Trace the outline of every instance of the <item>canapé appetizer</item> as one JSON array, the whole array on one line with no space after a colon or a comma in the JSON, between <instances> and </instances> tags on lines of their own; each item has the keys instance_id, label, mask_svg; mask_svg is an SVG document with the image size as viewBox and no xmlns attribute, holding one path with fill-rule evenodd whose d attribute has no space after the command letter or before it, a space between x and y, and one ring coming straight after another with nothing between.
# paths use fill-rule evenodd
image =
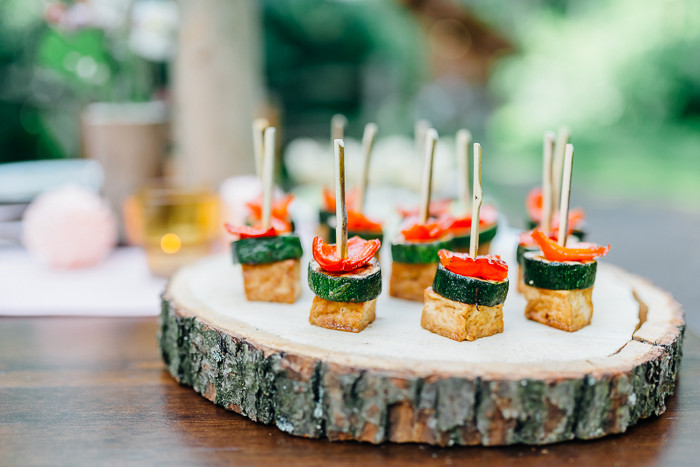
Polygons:
<instances>
[{"instance_id":1,"label":"canap\u00e9 appetizer","mask_svg":"<svg viewBox=\"0 0 700 467\"><path fill-rule=\"evenodd\" d=\"M238 238L231 245L233 262L241 264L246 298L251 301L263 301L287 303L294 303L300 295L301 290L300 281L300 259L303 252L299 237L291 232L291 227L287 224L276 221L268 228L245 226L233 226L226 223L226 229Z\"/></svg>"},{"instance_id":2,"label":"canap\u00e9 appetizer","mask_svg":"<svg viewBox=\"0 0 700 467\"><path fill-rule=\"evenodd\" d=\"M473 258L467 253L458 253L446 250L439 250L440 261L432 286L424 290L424 306L421 319L421 326L430 331L457 341L473 340L502 332L504 327L502 307L508 293L508 265L497 256L480 256Z\"/></svg>"},{"instance_id":3,"label":"canap\u00e9 appetizer","mask_svg":"<svg viewBox=\"0 0 700 467\"><path fill-rule=\"evenodd\" d=\"M508 265L497 256L477 256L479 237L478 225L482 200L481 175L481 148L479 144L474 144L474 192L472 206L472 211L475 221L472 225L469 253L457 253L443 249L438 252L440 262L431 287L425 288L424 305L421 320L421 324L423 328L457 341L472 340L503 332L503 315L502 308L508 292Z\"/></svg>"},{"instance_id":4,"label":"canap\u00e9 appetizer","mask_svg":"<svg viewBox=\"0 0 700 467\"><path fill-rule=\"evenodd\" d=\"M253 226L233 226L225 223L226 229L237 238L231 245L234 263L240 263L242 267L245 293L247 300L294 303L300 294L300 259L302 255L302 249L299 237L291 233L290 223L272 216L272 196L274 164L275 128L269 127L265 129L264 140L265 151L262 172L262 187L261 220Z\"/></svg>"},{"instance_id":5,"label":"canap\u00e9 appetizer","mask_svg":"<svg viewBox=\"0 0 700 467\"><path fill-rule=\"evenodd\" d=\"M586 243L579 243L569 248L561 246L536 229L532 234L542 252L525 252L522 261L522 292L527 300L525 314L527 318L558 329L571 332L576 331L590 324L593 313L592 294L597 268L596 257L605 256L609 250L609 246L605 247Z\"/></svg>"},{"instance_id":6,"label":"canap\u00e9 appetizer","mask_svg":"<svg viewBox=\"0 0 700 467\"><path fill-rule=\"evenodd\" d=\"M354 332L360 332L375 319L376 300L382 289L381 269L378 262L374 257L381 244L379 239L367 240L355 236L348 241L347 216L345 201L345 182L344 149L343 141L339 139L334 142L336 165L336 196L337 200L336 219L336 236L339 241L335 244L327 244L318 236L313 241L313 260L309 263L308 278L309 286L315 295L310 312L309 323L331 329Z\"/></svg>"},{"instance_id":7,"label":"canap\u00e9 appetizer","mask_svg":"<svg viewBox=\"0 0 700 467\"><path fill-rule=\"evenodd\" d=\"M522 292L527 300L525 314L527 318L561 330L572 332L580 329L591 323L593 313L592 294L597 265L594 258L606 255L610 248L586 243L579 243L567 248L568 216L574 148L569 144L566 149L561 189L558 238L556 242L539 230L535 230L531 235L540 248L541 252L527 252L522 255Z\"/></svg>"},{"instance_id":8,"label":"canap\u00e9 appetizer","mask_svg":"<svg viewBox=\"0 0 700 467\"><path fill-rule=\"evenodd\" d=\"M425 161L423 175L421 195L421 207L419 217L410 218L405 221L400 233L391 245L392 259L392 269L390 279L389 294L394 297L417 301L422 301L425 288L431 285L439 260L437 254L438 250L449 247L449 236L448 229L451 222L451 218L429 218L429 212L432 177L432 167L437 136L437 132L431 128L426 132Z\"/></svg>"},{"instance_id":9,"label":"canap\u00e9 appetizer","mask_svg":"<svg viewBox=\"0 0 700 467\"><path fill-rule=\"evenodd\" d=\"M309 318L311 324L331 329L355 332L361 331L375 319L376 301L382 290L381 268L375 256L380 246L380 240L366 240L353 236L347 243L347 253L345 258L337 255L337 244L327 244L319 237L315 237L313 244L313 260L309 263L308 276L309 287L315 295L312 305Z\"/></svg>"}]
</instances>

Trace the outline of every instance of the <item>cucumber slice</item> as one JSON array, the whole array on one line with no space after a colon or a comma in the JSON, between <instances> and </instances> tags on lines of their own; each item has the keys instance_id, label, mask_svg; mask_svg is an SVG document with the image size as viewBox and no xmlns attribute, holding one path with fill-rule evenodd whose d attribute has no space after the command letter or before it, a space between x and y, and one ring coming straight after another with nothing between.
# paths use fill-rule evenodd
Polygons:
<instances>
[{"instance_id":1,"label":"cucumber slice","mask_svg":"<svg viewBox=\"0 0 700 467\"><path fill-rule=\"evenodd\" d=\"M391 244L392 261L397 262L411 264L426 264L435 263L439 261L437 253L440 249L448 249L452 248L451 239L432 242L421 243L395 242Z\"/></svg>"},{"instance_id":2,"label":"cucumber slice","mask_svg":"<svg viewBox=\"0 0 700 467\"><path fill-rule=\"evenodd\" d=\"M300 258L303 252L300 240L298 236L294 234L287 234L274 237L254 238L241 239L231 243L232 256L234 264L238 263L245 264L259 264L275 262L290 259Z\"/></svg>"},{"instance_id":3,"label":"cucumber slice","mask_svg":"<svg viewBox=\"0 0 700 467\"><path fill-rule=\"evenodd\" d=\"M353 271L342 273L325 272L314 259L310 261L308 269L308 285L315 295L327 301L361 303L375 299L380 295L382 288L381 270L377 258L372 258L368 264Z\"/></svg>"},{"instance_id":4,"label":"cucumber slice","mask_svg":"<svg viewBox=\"0 0 700 467\"><path fill-rule=\"evenodd\" d=\"M479 243L484 244L493 240L493 238L496 236L498 224L493 224L480 231L479 238ZM451 242L452 249L463 248L469 248L470 244L470 239L471 235L465 235L459 236L453 238Z\"/></svg>"},{"instance_id":5,"label":"cucumber slice","mask_svg":"<svg viewBox=\"0 0 700 467\"><path fill-rule=\"evenodd\" d=\"M574 262L561 262L549 261L544 258L537 252L525 252L522 261L523 280L524 284L538 288L553 290L571 290L591 288L594 285L597 267L596 261Z\"/></svg>"},{"instance_id":6,"label":"cucumber slice","mask_svg":"<svg viewBox=\"0 0 700 467\"><path fill-rule=\"evenodd\" d=\"M489 307L498 305L504 303L506 298L509 286L508 278L503 281L492 281L463 276L454 273L448 270L441 264L439 264L432 286L434 291L445 298L463 303Z\"/></svg>"},{"instance_id":7,"label":"cucumber slice","mask_svg":"<svg viewBox=\"0 0 700 467\"><path fill-rule=\"evenodd\" d=\"M527 252L539 252L540 250L538 245L525 245L525 246L518 244L516 251L516 263L522 265L523 255Z\"/></svg>"},{"instance_id":8,"label":"cucumber slice","mask_svg":"<svg viewBox=\"0 0 700 467\"><path fill-rule=\"evenodd\" d=\"M575 229L571 231L570 235L576 237L579 241L583 241L585 239L586 233L585 231L579 229ZM528 218L526 221L527 230L531 230L535 228L539 225L538 223Z\"/></svg>"}]
</instances>

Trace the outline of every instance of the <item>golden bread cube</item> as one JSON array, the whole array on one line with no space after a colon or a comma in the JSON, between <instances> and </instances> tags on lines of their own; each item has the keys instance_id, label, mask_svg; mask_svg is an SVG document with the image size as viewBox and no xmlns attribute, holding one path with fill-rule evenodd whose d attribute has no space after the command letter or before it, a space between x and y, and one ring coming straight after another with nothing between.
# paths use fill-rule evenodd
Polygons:
<instances>
[{"instance_id":1,"label":"golden bread cube","mask_svg":"<svg viewBox=\"0 0 700 467\"><path fill-rule=\"evenodd\" d=\"M593 288L570 290L553 290L538 288L527 285L522 281L518 284L527 300L525 311L526 318L564 331L575 332L591 323L593 311L592 296Z\"/></svg>"},{"instance_id":2,"label":"golden bread cube","mask_svg":"<svg viewBox=\"0 0 700 467\"><path fill-rule=\"evenodd\" d=\"M392 265L389 288L389 294L393 297L416 301L422 301L424 297L424 292L427 287L431 287L437 269L438 263L419 264L413 264L393 262Z\"/></svg>"},{"instance_id":3,"label":"golden bread cube","mask_svg":"<svg viewBox=\"0 0 700 467\"><path fill-rule=\"evenodd\" d=\"M300 269L300 258L259 264L242 264L244 287L247 300L286 303L294 303L301 294Z\"/></svg>"},{"instance_id":4,"label":"golden bread cube","mask_svg":"<svg viewBox=\"0 0 700 467\"><path fill-rule=\"evenodd\" d=\"M434 292L431 286L424 290L424 306L421 318L421 326L425 329L456 341L473 340L503 332L504 326L502 309L504 304L489 307L463 303L448 299Z\"/></svg>"},{"instance_id":5,"label":"golden bread cube","mask_svg":"<svg viewBox=\"0 0 700 467\"><path fill-rule=\"evenodd\" d=\"M315 295L313 300L309 318L311 324L326 328L357 333L361 331L374 321L376 308L376 298L370 301L357 303L328 301Z\"/></svg>"}]
</instances>

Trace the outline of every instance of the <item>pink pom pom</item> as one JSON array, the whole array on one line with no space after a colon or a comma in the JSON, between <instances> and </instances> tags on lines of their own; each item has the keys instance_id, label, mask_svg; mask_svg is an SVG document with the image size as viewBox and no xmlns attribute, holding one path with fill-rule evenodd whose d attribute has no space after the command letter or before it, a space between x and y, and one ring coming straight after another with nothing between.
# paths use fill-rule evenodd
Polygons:
<instances>
[{"instance_id":1,"label":"pink pom pom","mask_svg":"<svg viewBox=\"0 0 700 467\"><path fill-rule=\"evenodd\" d=\"M72 268L95 266L107 257L116 244L117 238L116 221L113 213L106 203L97 194L78 187L69 186L47 192L37 197L26 210L24 215L22 240L28 251L51 267L60 268Z\"/></svg>"}]
</instances>

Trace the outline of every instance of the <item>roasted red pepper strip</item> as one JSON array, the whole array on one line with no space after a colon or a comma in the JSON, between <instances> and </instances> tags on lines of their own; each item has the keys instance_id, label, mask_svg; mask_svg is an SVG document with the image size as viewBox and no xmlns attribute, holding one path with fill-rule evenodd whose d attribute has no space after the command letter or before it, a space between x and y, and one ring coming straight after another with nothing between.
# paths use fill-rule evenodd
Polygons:
<instances>
[{"instance_id":1,"label":"roasted red pepper strip","mask_svg":"<svg viewBox=\"0 0 700 467\"><path fill-rule=\"evenodd\" d=\"M288 206L294 199L294 195L289 194L284 196L282 199L272 202L271 211L272 217L283 220L289 219ZM246 205L251 212L251 216L256 220L260 220L262 216L262 194L254 200L247 202Z\"/></svg>"},{"instance_id":2,"label":"roasted red pepper strip","mask_svg":"<svg viewBox=\"0 0 700 467\"><path fill-rule=\"evenodd\" d=\"M534 187L528 194L526 200L526 208L529 216L532 221L539 223L542 221L542 214L543 200L541 187ZM585 212L579 208L574 208L569 211L569 230L574 229L580 226L585 219ZM552 229L558 229L559 225L559 215L554 211L551 221L552 225L551 226Z\"/></svg>"},{"instance_id":3,"label":"roasted red pepper strip","mask_svg":"<svg viewBox=\"0 0 700 467\"><path fill-rule=\"evenodd\" d=\"M476 258L472 258L468 253L456 253L442 248L438 253L441 264L450 271L456 274L469 277L494 281L502 281L506 279L508 274L508 264L496 255L480 256Z\"/></svg>"},{"instance_id":4,"label":"roasted red pepper strip","mask_svg":"<svg viewBox=\"0 0 700 467\"><path fill-rule=\"evenodd\" d=\"M324 210L330 212L335 212L336 208L336 201L335 192L328 188L324 186L323 191ZM346 201L346 205L349 209L354 207L356 200L358 196L358 192L356 188L354 188L347 191L345 197Z\"/></svg>"},{"instance_id":5,"label":"roasted red pepper strip","mask_svg":"<svg viewBox=\"0 0 700 467\"><path fill-rule=\"evenodd\" d=\"M351 210L347 210L348 224L348 230L354 232L368 232L378 233L382 232L382 224L374 221L370 219L363 214L359 212Z\"/></svg>"},{"instance_id":6,"label":"roasted red pepper strip","mask_svg":"<svg viewBox=\"0 0 700 467\"><path fill-rule=\"evenodd\" d=\"M535 230L531 230L529 231L524 231L519 234L519 245L525 246L536 245L538 244L531 235ZM550 232L549 238L556 242L558 239L558 233L556 230Z\"/></svg>"},{"instance_id":7,"label":"roasted red pepper strip","mask_svg":"<svg viewBox=\"0 0 700 467\"><path fill-rule=\"evenodd\" d=\"M605 256L610 251L610 245L606 246L602 246L589 243L578 243L574 248L563 247L557 244L554 240L547 238L541 230L537 229L532 232L531 236L537 243L542 251L545 258L551 261L586 261L593 260L597 257Z\"/></svg>"},{"instance_id":8,"label":"roasted red pepper strip","mask_svg":"<svg viewBox=\"0 0 700 467\"><path fill-rule=\"evenodd\" d=\"M449 229L454 235L458 236L468 234L470 233L472 222L472 215L471 213L463 217L454 219ZM492 225L496 223L498 219L498 212L492 205L486 205L481 208L479 219L479 226L484 227Z\"/></svg>"},{"instance_id":9,"label":"roasted red pepper strip","mask_svg":"<svg viewBox=\"0 0 700 467\"><path fill-rule=\"evenodd\" d=\"M430 219L424 224L419 222L417 218L408 219L405 223L401 233L405 240L411 242L430 242L440 239L449 233L450 226L454 220L453 218L447 216L437 219Z\"/></svg>"},{"instance_id":10,"label":"roasted red pepper strip","mask_svg":"<svg viewBox=\"0 0 700 467\"><path fill-rule=\"evenodd\" d=\"M318 263L321 268L329 272L348 272L359 268L367 264L379 249L381 244L380 240L376 239L372 240L365 240L356 236L348 239L347 250L347 258L340 258L337 253L335 244L326 244L321 237L315 237L313 241L312 252L314 260Z\"/></svg>"},{"instance_id":11,"label":"roasted red pepper strip","mask_svg":"<svg viewBox=\"0 0 700 467\"><path fill-rule=\"evenodd\" d=\"M250 238L256 238L273 237L278 235L278 233L274 227L271 227L266 230L258 227L248 226L236 226L226 223L225 222L224 226L227 231L231 234L237 236L241 239Z\"/></svg>"},{"instance_id":12,"label":"roasted red pepper strip","mask_svg":"<svg viewBox=\"0 0 700 467\"><path fill-rule=\"evenodd\" d=\"M430 202L429 207L429 216L434 217L440 217L449 213L450 205L452 201L449 199L443 199ZM420 209L419 207L402 207L400 206L396 208L397 212L402 216L400 217L406 218L419 215Z\"/></svg>"}]
</instances>

